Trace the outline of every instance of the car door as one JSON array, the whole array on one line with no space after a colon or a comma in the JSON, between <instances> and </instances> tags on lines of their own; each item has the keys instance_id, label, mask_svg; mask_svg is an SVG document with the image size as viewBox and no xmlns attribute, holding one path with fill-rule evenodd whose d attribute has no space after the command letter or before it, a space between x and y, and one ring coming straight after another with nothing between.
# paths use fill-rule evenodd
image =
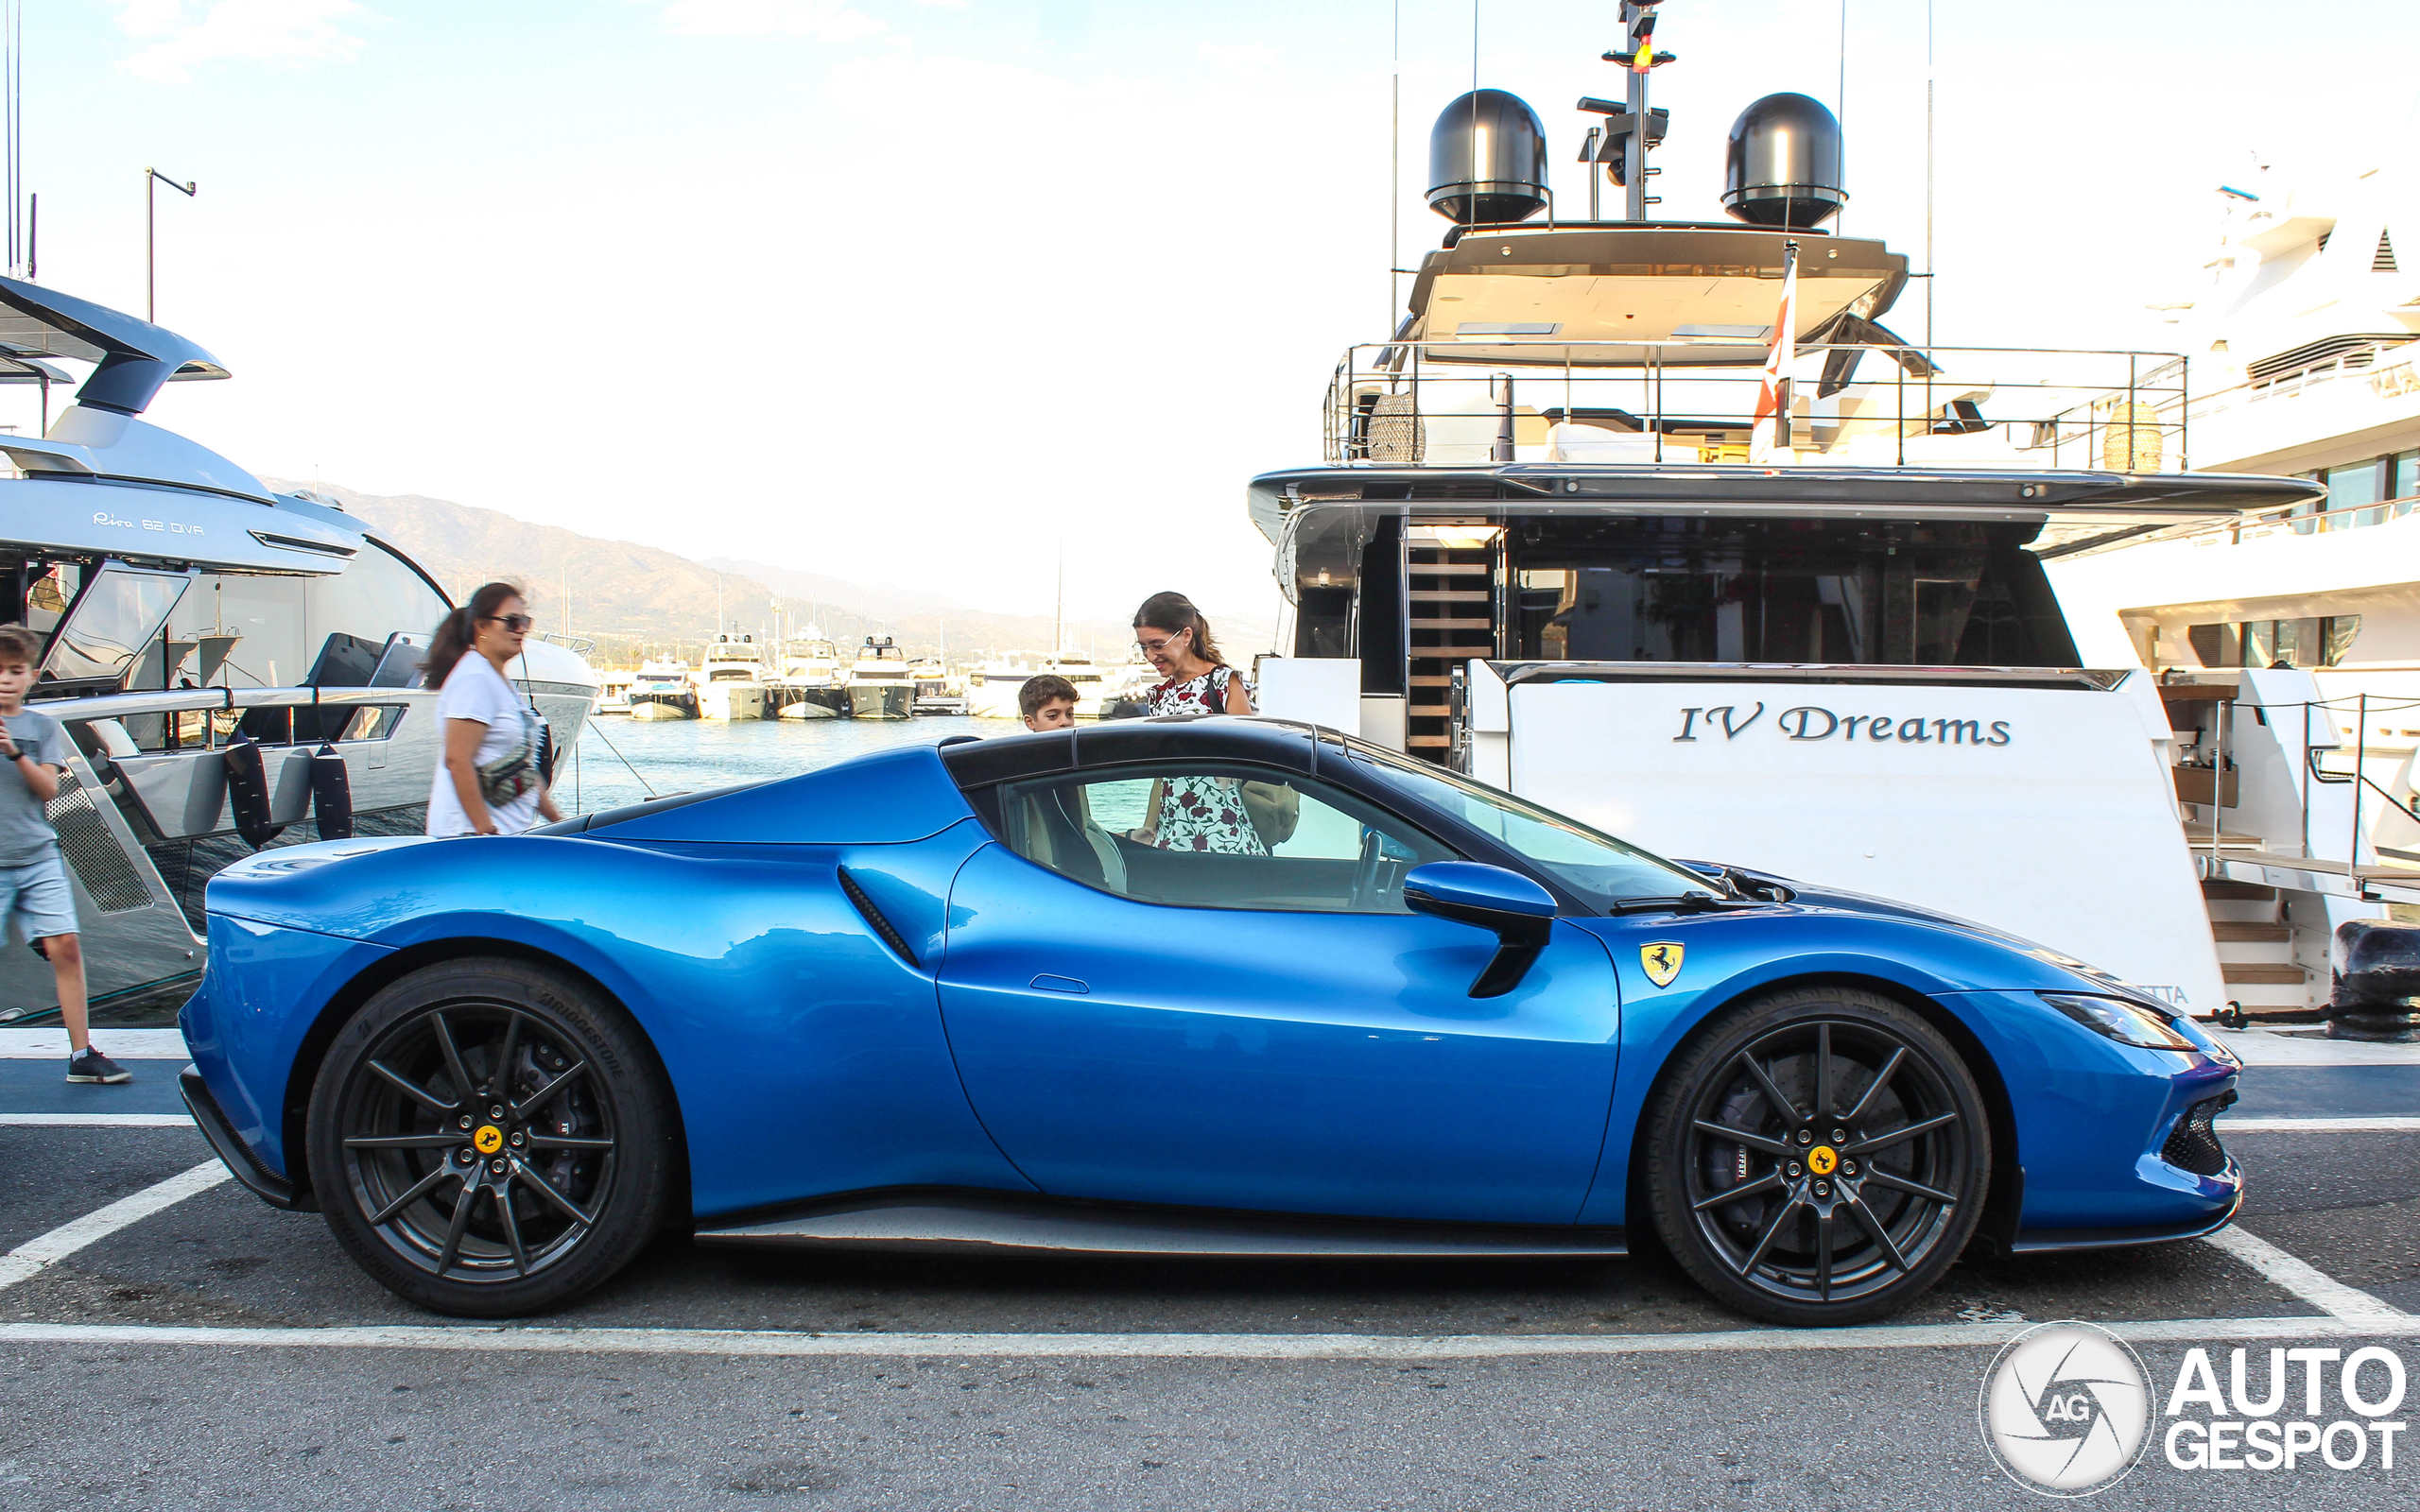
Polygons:
<instances>
[{"instance_id":1,"label":"car door","mask_svg":"<svg viewBox=\"0 0 2420 1512\"><path fill-rule=\"evenodd\" d=\"M955 881L940 990L951 1047L977 1116L1028 1177L1052 1194L1202 1206L1409 1218L1550 1223L1573 1221L1595 1171L1614 1076L1619 1019L1616 978L1601 942L1565 922L1513 992L1475 999L1468 989L1497 947L1491 933L1405 910L1400 879L1410 866L1454 854L1422 831L1342 790L1289 774L1211 764L1164 764L1007 784L999 792L998 841L973 856ZM1207 797L1230 826L1179 821Z\"/></svg>"}]
</instances>

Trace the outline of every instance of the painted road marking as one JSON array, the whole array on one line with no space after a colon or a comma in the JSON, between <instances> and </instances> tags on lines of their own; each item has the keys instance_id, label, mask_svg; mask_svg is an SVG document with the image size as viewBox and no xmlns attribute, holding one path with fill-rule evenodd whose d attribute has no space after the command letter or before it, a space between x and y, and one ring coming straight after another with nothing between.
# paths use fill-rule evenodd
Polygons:
<instances>
[{"instance_id":1,"label":"painted road marking","mask_svg":"<svg viewBox=\"0 0 2420 1512\"><path fill-rule=\"evenodd\" d=\"M1380 1361L1937 1348L1996 1349L2033 1323L1921 1325L1627 1335L1458 1335L1099 1333L821 1333L770 1331L460 1326L249 1328L24 1323L0 1324L0 1343L350 1349L444 1351L869 1359L941 1357ZM2303 1317L2216 1318L2105 1323L2112 1332L2135 1343L2420 1336L2420 1318L2397 1314L2377 1318Z\"/></svg>"},{"instance_id":2,"label":"painted road marking","mask_svg":"<svg viewBox=\"0 0 2420 1512\"><path fill-rule=\"evenodd\" d=\"M129 1029L95 1028L90 1035L91 1043L115 1059L171 1059L188 1062L193 1057L179 1029ZM65 1059L70 1048L64 1027L0 1029L0 1059Z\"/></svg>"},{"instance_id":3,"label":"painted road marking","mask_svg":"<svg viewBox=\"0 0 2420 1512\"><path fill-rule=\"evenodd\" d=\"M2339 1319L2369 1321L2405 1318L2409 1314L2377 1297L2337 1280L2273 1244L2236 1226L2206 1236L2204 1241L2260 1273L2263 1277L2303 1301Z\"/></svg>"},{"instance_id":4,"label":"painted road marking","mask_svg":"<svg viewBox=\"0 0 2420 1512\"><path fill-rule=\"evenodd\" d=\"M2215 1126L2221 1135L2235 1133L2410 1132L2420 1131L2420 1117L2382 1116L2307 1117L2286 1116L2234 1117L2222 1117Z\"/></svg>"},{"instance_id":5,"label":"painted road marking","mask_svg":"<svg viewBox=\"0 0 2420 1512\"><path fill-rule=\"evenodd\" d=\"M130 1128L191 1127L194 1122L190 1115L178 1113L0 1113L0 1126L96 1127Z\"/></svg>"},{"instance_id":6,"label":"painted road marking","mask_svg":"<svg viewBox=\"0 0 2420 1512\"><path fill-rule=\"evenodd\" d=\"M69 1255L158 1211L231 1178L225 1163L214 1159L50 1230L0 1256L0 1290L17 1284Z\"/></svg>"}]
</instances>

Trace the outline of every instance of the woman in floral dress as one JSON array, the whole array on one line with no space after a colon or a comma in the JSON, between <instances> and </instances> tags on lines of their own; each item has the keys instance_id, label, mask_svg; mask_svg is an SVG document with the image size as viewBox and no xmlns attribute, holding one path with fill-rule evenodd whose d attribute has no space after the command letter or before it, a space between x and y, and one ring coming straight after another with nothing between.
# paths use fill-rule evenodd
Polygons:
<instances>
[{"instance_id":1,"label":"woman in floral dress","mask_svg":"<svg viewBox=\"0 0 2420 1512\"><path fill-rule=\"evenodd\" d=\"M1138 646L1165 679L1149 694L1148 709L1150 715L1253 713L1252 681L1227 664L1211 636L1207 623L1186 596L1169 591L1150 596L1133 619ZM1239 780L1198 775L1172 779L1154 784L1153 821L1131 837L1162 849L1265 856L1268 852L1246 809Z\"/></svg>"}]
</instances>

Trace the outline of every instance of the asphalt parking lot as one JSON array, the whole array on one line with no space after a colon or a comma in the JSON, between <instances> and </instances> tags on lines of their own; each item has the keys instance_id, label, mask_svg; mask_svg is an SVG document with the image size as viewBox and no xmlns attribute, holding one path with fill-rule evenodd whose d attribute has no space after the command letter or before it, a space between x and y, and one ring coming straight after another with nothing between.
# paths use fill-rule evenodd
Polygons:
<instances>
[{"instance_id":1,"label":"asphalt parking lot","mask_svg":"<svg viewBox=\"0 0 2420 1512\"><path fill-rule=\"evenodd\" d=\"M2342 1067L2289 1045L2284 1065L2252 1068L2229 1143L2252 1177L2254 1197L2231 1237L2122 1252L1962 1263L1933 1295L1887 1325L1813 1334L1763 1328L1711 1305L1658 1254L1610 1263L1352 1266L1063 1263L735 1254L666 1240L614 1283L562 1314L511 1328L474 1327L417 1312L366 1280L315 1216L277 1213L222 1179L197 1132L173 1121L175 1059L137 1060L131 1088L63 1088L49 1060L0 1059L0 1507L650 1507L784 1504L843 1507L1914 1507L2040 1505L1995 1468L1977 1429L1977 1391L1997 1348L2031 1322L2080 1318L2112 1327L2135 1346L2158 1410L2189 1348L2251 1349L2256 1386L2270 1348L2384 1346L2420 1358L2420 1058ZM2104 1506L2382 1507L2412 1501L2411 1468L2176 1469L2155 1437L2135 1473L2095 1500Z\"/></svg>"}]
</instances>

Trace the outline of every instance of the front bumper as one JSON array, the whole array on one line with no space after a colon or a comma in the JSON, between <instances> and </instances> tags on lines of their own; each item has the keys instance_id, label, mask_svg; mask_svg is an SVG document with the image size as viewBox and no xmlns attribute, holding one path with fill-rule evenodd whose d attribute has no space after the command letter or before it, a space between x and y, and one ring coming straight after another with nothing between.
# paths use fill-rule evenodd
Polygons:
<instances>
[{"instance_id":1,"label":"front bumper","mask_svg":"<svg viewBox=\"0 0 2420 1512\"><path fill-rule=\"evenodd\" d=\"M2136 1246L2199 1238L2221 1229L2234 1220L2245 1197L2239 1183L2234 1197L2221 1213L2179 1226L2155 1226L2131 1228L2021 1229L2008 1250L2014 1254L2066 1252Z\"/></svg>"},{"instance_id":2,"label":"front bumper","mask_svg":"<svg viewBox=\"0 0 2420 1512\"><path fill-rule=\"evenodd\" d=\"M2014 1223L2002 1230L2012 1250L2076 1249L2155 1243L2198 1236L2228 1223L2243 1199L2242 1172L2221 1146L2208 1122L2235 1094L2240 1068L2221 1052L2152 1050L2122 1044L2077 1024L2030 992L1944 993L1942 1001L1974 1031L2005 1084L2015 1146L1995 1152L2002 1172L2022 1168L2023 1196Z\"/></svg>"}]
</instances>

